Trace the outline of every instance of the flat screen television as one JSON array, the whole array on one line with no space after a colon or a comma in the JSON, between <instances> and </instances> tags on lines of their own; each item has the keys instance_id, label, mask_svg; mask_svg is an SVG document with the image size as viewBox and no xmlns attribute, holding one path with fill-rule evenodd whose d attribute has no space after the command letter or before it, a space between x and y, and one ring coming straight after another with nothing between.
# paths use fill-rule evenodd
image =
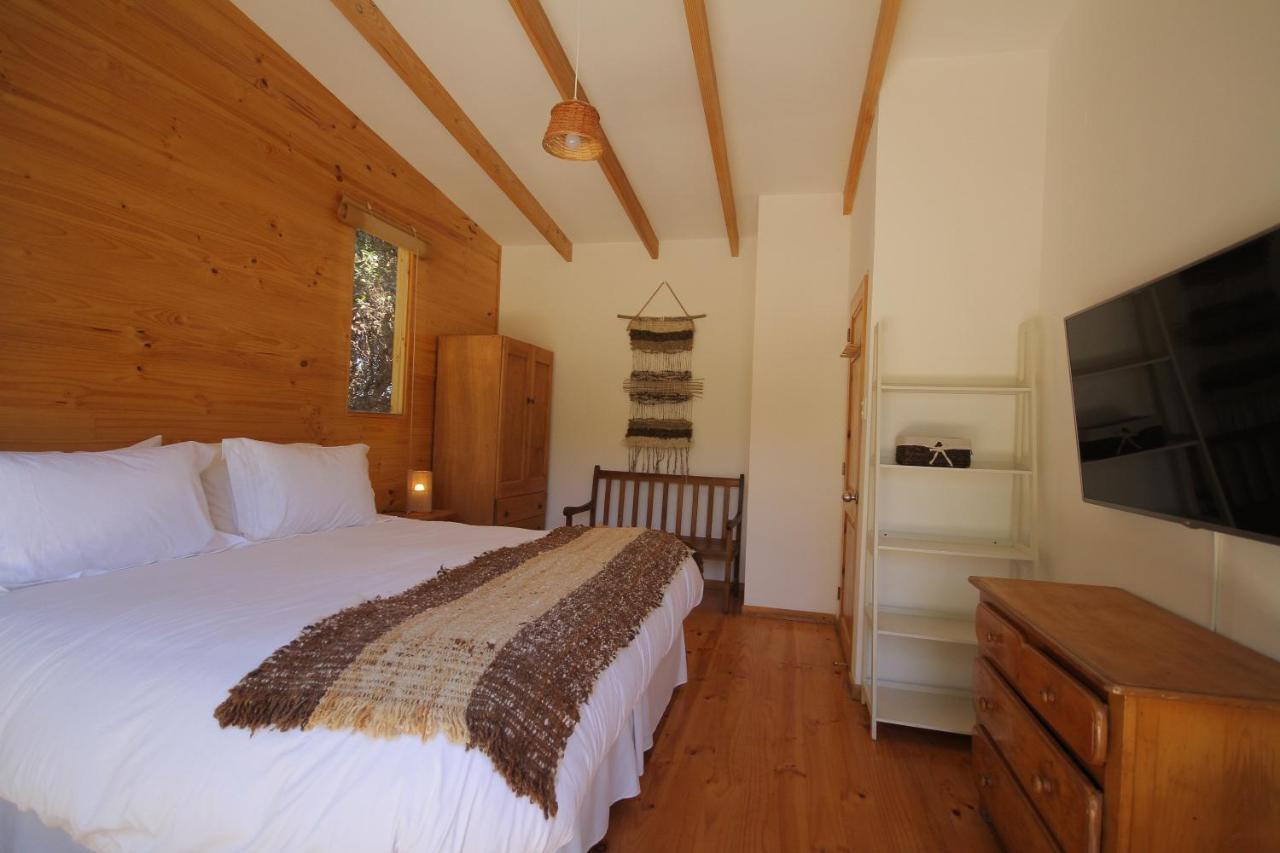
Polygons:
<instances>
[{"instance_id":1,"label":"flat screen television","mask_svg":"<svg viewBox=\"0 0 1280 853\"><path fill-rule=\"evenodd\" d=\"M1084 501L1280 544L1280 226L1065 319Z\"/></svg>"}]
</instances>

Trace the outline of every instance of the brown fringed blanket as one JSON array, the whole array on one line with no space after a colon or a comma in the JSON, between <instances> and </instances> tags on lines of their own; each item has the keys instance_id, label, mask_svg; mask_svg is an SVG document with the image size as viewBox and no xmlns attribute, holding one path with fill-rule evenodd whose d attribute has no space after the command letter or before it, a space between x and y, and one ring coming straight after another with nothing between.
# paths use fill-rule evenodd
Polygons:
<instances>
[{"instance_id":1,"label":"brown fringed blanket","mask_svg":"<svg viewBox=\"0 0 1280 853\"><path fill-rule=\"evenodd\" d=\"M394 596L363 602L307 627L233 687L214 715L223 727L356 730L379 738L412 734L428 739L441 731L452 741L485 752L516 794L530 797L549 816L556 814L555 777L568 740L600 674L635 637L645 617L660 605L667 587L690 550L676 538L663 532L629 528L563 527L527 544L497 549Z\"/></svg>"}]
</instances>

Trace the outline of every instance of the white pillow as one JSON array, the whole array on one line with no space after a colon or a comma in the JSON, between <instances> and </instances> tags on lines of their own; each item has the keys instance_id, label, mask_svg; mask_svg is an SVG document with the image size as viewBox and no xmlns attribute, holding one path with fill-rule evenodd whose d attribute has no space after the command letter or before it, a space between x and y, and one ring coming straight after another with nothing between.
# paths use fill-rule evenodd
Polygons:
<instances>
[{"instance_id":1,"label":"white pillow","mask_svg":"<svg viewBox=\"0 0 1280 853\"><path fill-rule=\"evenodd\" d=\"M201 450L195 443L101 452L0 453L0 586L11 587L78 576L196 554L214 547L217 535L209 519L200 482Z\"/></svg>"},{"instance_id":2,"label":"white pillow","mask_svg":"<svg viewBox=\"0 0 1280 853\"><path fill-rule=\"evenodd\" d=\"M368 474L367 445L359 444L336 447L324 447L313 444L276 444L243 438L223 440L222 448L230 476L236 520L241 535L252 540L261 540L369 523L377 519L374 497Z\"/></svg>"},{"instance_id":3,"label":"white pillow","mask_svg":"<svg viewBox=\"0 0 1280 853\"><path fill-rule=\"evenodd\" d=\"M228 466L220 443L204 443L200 446L206 451L207 461L201 473L201 479L211 520L216 530L236 535L242 535L236 519L235 502Z\"/></svg>"}]
</instances>

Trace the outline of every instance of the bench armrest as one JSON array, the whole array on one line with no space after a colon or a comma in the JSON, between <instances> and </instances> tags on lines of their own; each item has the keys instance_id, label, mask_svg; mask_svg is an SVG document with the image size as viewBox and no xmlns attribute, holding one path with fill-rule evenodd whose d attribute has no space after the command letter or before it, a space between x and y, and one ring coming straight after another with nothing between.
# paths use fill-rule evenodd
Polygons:
<instances>
[{"instance_id":1,"label":"bench armrest","mask_svg":"<svg viewBox=\"0 0 1280 853\"><path fill-rule=\"evenodd\" d=\"M573 522L572 520L574 516L583 512L594 512L595 501L593 500L584 504L576 506L566 506L563 510L566 526L572 526Z\"/></svg>"}]
</instances>

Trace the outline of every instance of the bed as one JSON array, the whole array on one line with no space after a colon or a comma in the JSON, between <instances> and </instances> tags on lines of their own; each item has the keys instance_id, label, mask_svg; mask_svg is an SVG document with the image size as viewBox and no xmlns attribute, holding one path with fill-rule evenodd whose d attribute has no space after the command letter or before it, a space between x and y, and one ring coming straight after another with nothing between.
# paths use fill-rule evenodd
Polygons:
<instances>
[{"instance_id":1,"label":"bed","mask_svg":"<svg viewBox=\"0 0 1280 853\"><path fill-rule=\"evenodd\" d=\"M513 793L482 752L451 743L443 737L379 739L348 731L220 728L212 713L232 685L309 624L372 597L394 594L494 548L527 542L544 534L522 530L379 517L375 523L305 534L0 594L0 850L39 853L70 851L318 850L371 851L585 851L605 835L610 803L638 794L644 754L674 689L686 679L682 621L702 597L702 581L693 560L685 560L638 634L604 670L570 737L554 784L559 810L550 818L534 803Z\"/></svg>"}]
</instances>

